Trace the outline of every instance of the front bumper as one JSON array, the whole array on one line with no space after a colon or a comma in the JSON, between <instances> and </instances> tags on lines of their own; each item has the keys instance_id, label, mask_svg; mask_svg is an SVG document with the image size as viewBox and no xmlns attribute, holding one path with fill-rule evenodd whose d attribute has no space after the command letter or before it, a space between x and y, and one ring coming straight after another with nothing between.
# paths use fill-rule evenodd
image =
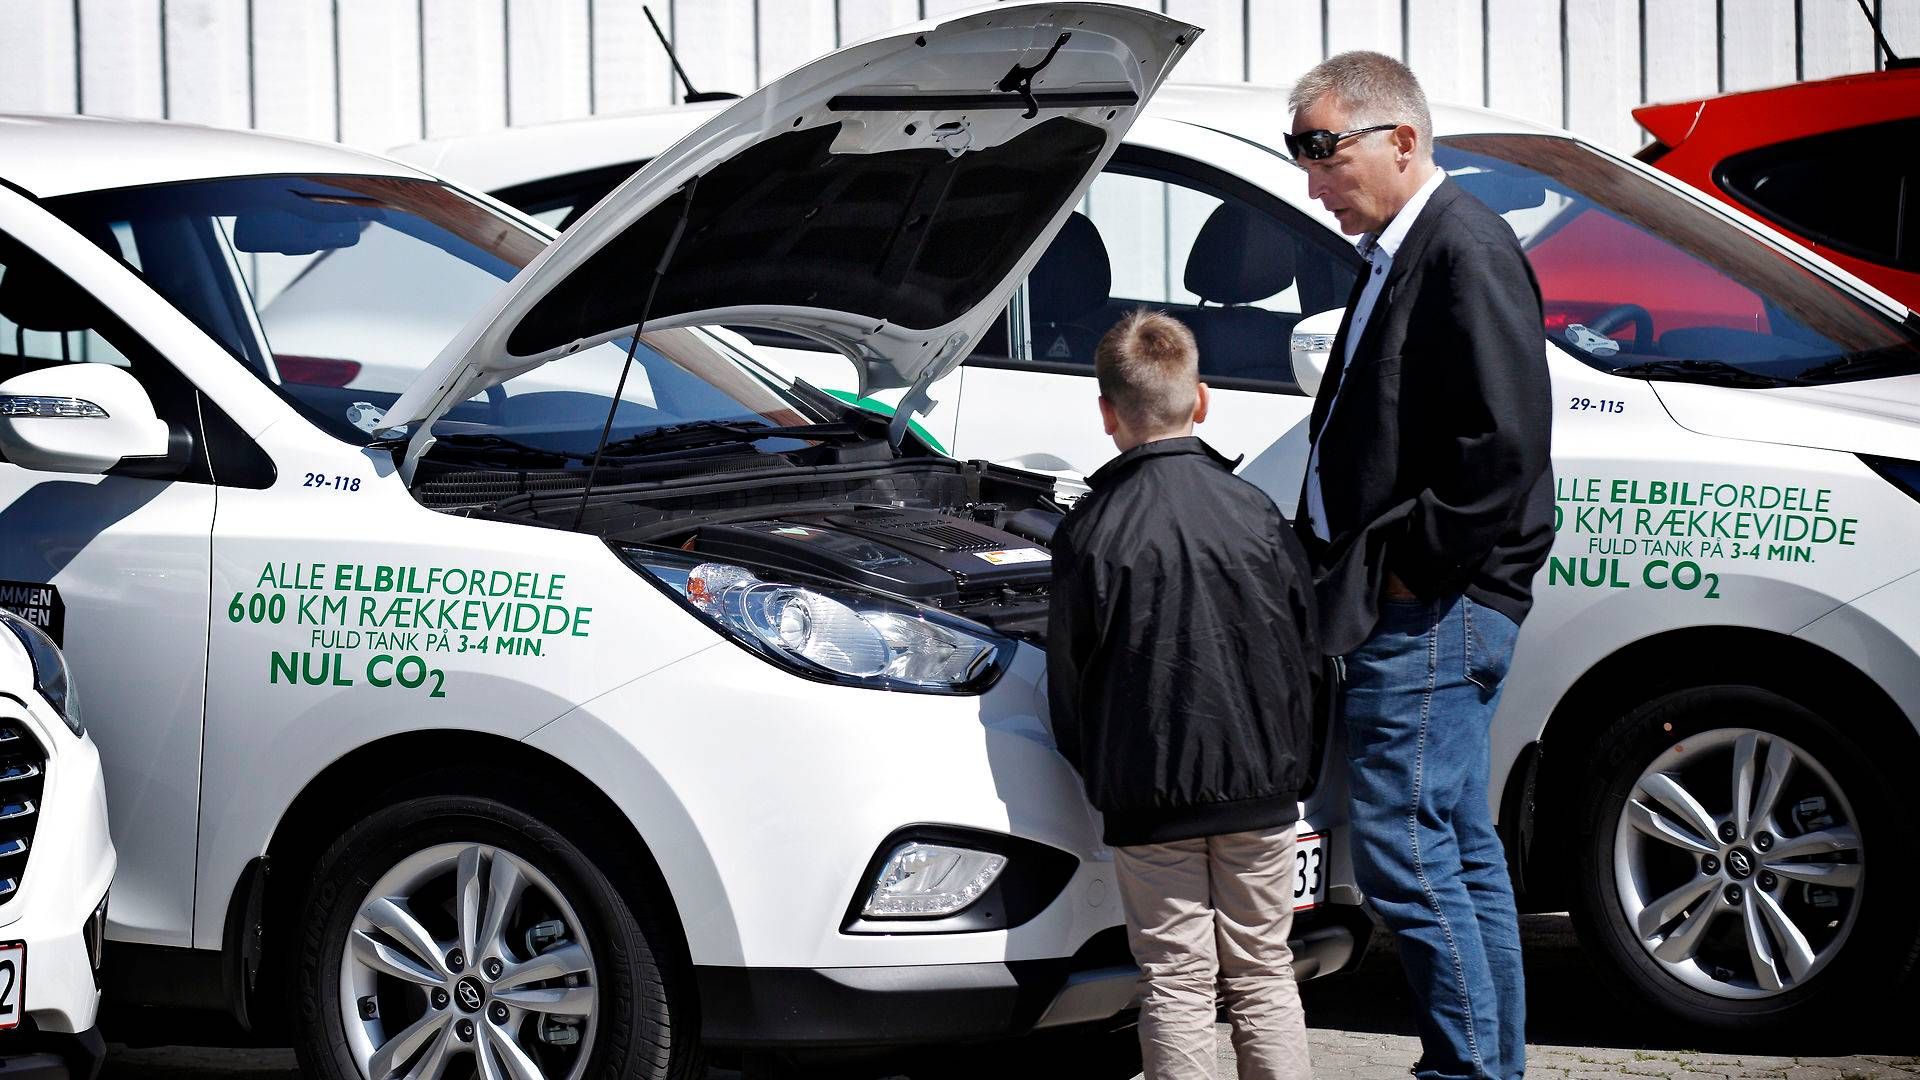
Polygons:
<instances>
[{"instance_id":1,"label":"front bumper","mask_svg":"<svg viewBox=\"0 0 1920 1080\"><path fill-rule=\"evenodd\" d=\"M1120 926L1100 932L1070 958L890 967L800 968L695 967L701 1002L702 1042L721 1048L803 1050L850 1049L995 1040L1110 1019L1134 1005L1139 976ZM1292 941L1296 979L1305 980L1349 968L1363 955L1372 924L1360 907L1334 904L1296 916Z\"/></svg>"},{"instance_id":2,"label":"front bumper","mask_svg":"<svg viewBox=\"0 0 1920 1080\"><path fill-rule=\"evenodd\" d=\"M20 1029L0 1035L0 1080L94 1080L100 1071L106 1055L106 1044L97 1027L76 1033L47 1032L39 1030L29 1019Z\"/></svg>"},{"instance_id":3,"label":"front bumper","mask_svg":"<svg viewBox=\"0 0 1920 1080\"><path fill-rule=\"evenodd\" d=\"M977 698L913 695L825 685L798 678L723 643L584 704L528 738L528 744L568 762L625 813L661 870L694 966L719 969L833 971L856 968L897 969L1060 961L1123 921L1110 854L1078 777L1053 746L1043 687L1044 654L1023 645L1002 681ZM1070 860L1063 885L1049 884L1033 909L993 926L956 919L849 922L849 905L871 890L874 859L901 829L956 829L1045 846ZM1357 904L1345 856L1342 777L1328 774L1303 807L1302 827L1326 834L1328 899Z\"/></svg>"},{"instance_id":4,"label":"front bumper","mask_svg":"<svg viewBox=\"0 0 1920 1080\"><path fill-rule=\"evenodd\" d=\"M98 754L90 740L74 738L61 721L40 712L5 713L7 719L28 724L48 752L39 819L18 890L0 906L0 942L23 941L26 960L18 991L26 1012L19 1029L0 1033L0 1059L15 1053L23 1032L33 1031L43 1038L80 1038L95 1028L100 995L99 975L108 890L117 864L107 825L107 809ZM15 699L0 697L0 703L13 704ZM0 1078L12 1075L0 1066Z\"/></svg>"}]
</instances>

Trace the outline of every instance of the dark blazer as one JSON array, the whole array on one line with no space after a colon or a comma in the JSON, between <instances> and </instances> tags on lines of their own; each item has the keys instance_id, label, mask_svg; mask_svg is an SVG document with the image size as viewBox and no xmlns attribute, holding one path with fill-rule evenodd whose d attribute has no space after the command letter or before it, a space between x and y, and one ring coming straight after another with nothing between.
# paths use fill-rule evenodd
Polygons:
<instances>
[{"instance_id":1,"label":"dark blazer","mask_svg":"<svg viewBox=\"0 0 1920 1080\"><path fill-rule=\"evenodd\" d=\"M1305 553L1269 496L1232 473L1233 465L1195 436L1153 441L1124 452L1089 478L1091 492L1077 503L1052 538L1054 580L1047 647L1051 714L1058 750L1082 775L1090 801L1103 812L1105 843L1122 847L1293 824L1310 763L1312 709L1321 668L1313 637L1312 576Z\"/></svg>"},{"instance_id":2,"label":"dark blazer","mask_svg":"<svg viewBox=\"0 0 1920 1080\"><path fill-rule=\"evenodd\" d=\"M1531 606L1531 583L1553 543L1553 488L1550 464L1551 399L1539 287L1512 230L1501 218L1448 179L1435 190L1400 245L1350 364L1344 363L1352 314L1368 278L1356 283L1310 420L1310 437L1318 442L1329 541L1319 542L1306 519L1304 490L1296 524L1315 564L1322 647L1332 656L1350 652L1372 635L1388 570L1423 600L1463 594L1521 623ZM1336 385L1339 402L1328 419Z\"/></svg>"}]
</instances>

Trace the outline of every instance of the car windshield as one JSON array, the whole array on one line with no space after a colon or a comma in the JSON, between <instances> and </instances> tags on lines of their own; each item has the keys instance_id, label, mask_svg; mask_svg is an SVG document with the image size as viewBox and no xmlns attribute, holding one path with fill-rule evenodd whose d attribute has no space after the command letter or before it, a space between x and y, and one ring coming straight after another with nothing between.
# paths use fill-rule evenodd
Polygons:
<instances>
[{"instance_id":1,"label":"car windshield","mask_svg":"<svg viewBox=\"0 0 1920 1080\"><path fill-rule=\"evenodd\" d=\"M1438 139L1434 158L1460 185L1503 216L1517 234L1540 283L1548 338L1594 367L1630 375L1727 381L1752 386L1822 383L1920 372L1920 348L1913 333L1724 216L1572 140L1546 136L1499 134Z\"/></svg>"},{"instance_id":2,"label":"car windshield","mask_svg":"<svg viewBox=\"0 0 1920 1080\"><path fill-rule=\"evenodd\" d=\"M250 177L110 190L54 199L49 206L71 226L119 258L254 373L324 430L355 445L367 444L387 409L485 302L547 245L548 239L442 183L400 178L331 175ZM786 426L817 420L796 397L739 362L713 336L677 329L642 335L613 420L614 441L667 426L721 422L741 425ZM541 366L456 406L434 428L438 435L471 434L573 454L590 453L602 433L631 337L599 345Z\"/></svg>"}]
</instances>

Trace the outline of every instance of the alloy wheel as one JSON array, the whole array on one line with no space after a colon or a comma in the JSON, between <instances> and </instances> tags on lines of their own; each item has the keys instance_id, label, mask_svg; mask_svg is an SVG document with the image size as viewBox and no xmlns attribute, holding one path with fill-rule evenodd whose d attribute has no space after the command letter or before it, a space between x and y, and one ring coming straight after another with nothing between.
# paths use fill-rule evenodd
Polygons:
<instances>
[{"instance_id":1,"label":"alloy wheel","mask_svg":"<svg viewBox=\"0 0 1920 1080\"><path fill-rule=\"evenodd\" d=\"M486 1080L578 1080L585 1072L594 1036L599 986L594 959L573 906L547 876L512 852L483 844L442 844L410 855L383 875L360 903L348 934L340 974L340 1015L352 1055L368 1080L433 1080L473 1076Z\"/></svg>"},{"instance_id":2,"label":"alloy wheel","mask_svg":"<svg viewBox=\"0 0 1920 1080\"><path fill-rule=\"evenodd\" d=\"M1729 999L1765 999L1805 985L1843 949L1859 913L1865 874L1864 849L1853 807L1831 773L1803 747L1768 731L1722 727L1682 739L1649 763L1632 787L1615 828L1613 855L1615 885L1626 923L1644 950L1672 977L1700 992Z\"/></svg>"}]
</instances>

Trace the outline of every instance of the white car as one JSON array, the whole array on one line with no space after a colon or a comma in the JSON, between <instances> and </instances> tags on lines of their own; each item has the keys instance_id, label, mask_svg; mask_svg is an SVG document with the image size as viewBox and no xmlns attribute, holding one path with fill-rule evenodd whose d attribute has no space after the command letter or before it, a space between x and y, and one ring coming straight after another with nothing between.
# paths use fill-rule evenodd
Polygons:
<instances>
[{"instance_id":1,"label":"white car","mask_svg":"<svg viewBox=\"0 0 1920 1080\"><path fill-rule=\"evenodd\" d=\"M20 606L26 617L0 606L0 1076L92 1079L104 1059L105 1044L96 1025L108 890L115 872L115 850L110 842L100 760L85 731L77 686L58 647L41 627L57 617L45 590L15 594L0 589L0 602ZM12 403L0 395L0 414Z\"/></svg>"},{"instance_id":2,"label":"white car","mask_svg":"<svg viewBox=\"0 0 1920 1080\"><path fill-rule=\"evenodd\" d=\"M1136 980L1101 828L1046 724L1043 650L1051 480L936 454L908 432L783 375L701 325L743 323L812 336L859 357L873 386L932 380L967 355L1197 31L1165 16L1099 5L1008 6L916 26L824 57L714 116L555 244L539 224L396 163L330 146L180 126L53 117L0 119L0 392L14 402L0 417L0 574L57 602L105 761L122 864L109 915L113 990L125 1002L227 1007L259 1030L290 1023L306 1075L684 1076L705 1045L780 1053L1054 1034L1086 1051L1126 1019ZM1368 925L1343 860L1343 788L1330 772L1303 803L1296 970L1311 977L1356 959ZM351 379L315 378L331 364L364 363Z\"/></svg>"},{"instance_id":3,"label":"white car","mask_svg":"<svg viewBox=\"0 0 1920 1080\"><path fill-rule=\"evenodd\" d=\"M1438 163L1513 225L1541 283L1556 407L1557 545L1541 574L1492 736L1494 802L1523 905L1541 912L1569 908L1614 986L1689 1023L1756 1030L1838 1008L1904 977L1916 954L1916 924L1904 909L1920 847L1897 792L1920 754L1920 319L1854 277L1663 175L1562 132L1472 108L1434 107ZM1283 89L1171 85L1158 94L1009 307L1005 321L964 364L925 388L921 423L953 455L1050 470L1068 487L1112 454L1093 410L1092 345L1121 312L1144 303L1191 322L1215 405L1203 432L1286 509L1295 507L1305 458L1306 415L1360 260L1279 146L1290 115ZM711 111L691 106L417 144L395 152L566 227L629 170ZM851 399L861 390L840 358L746 328L786 364Z\"/></svg>"}]
</instances>

